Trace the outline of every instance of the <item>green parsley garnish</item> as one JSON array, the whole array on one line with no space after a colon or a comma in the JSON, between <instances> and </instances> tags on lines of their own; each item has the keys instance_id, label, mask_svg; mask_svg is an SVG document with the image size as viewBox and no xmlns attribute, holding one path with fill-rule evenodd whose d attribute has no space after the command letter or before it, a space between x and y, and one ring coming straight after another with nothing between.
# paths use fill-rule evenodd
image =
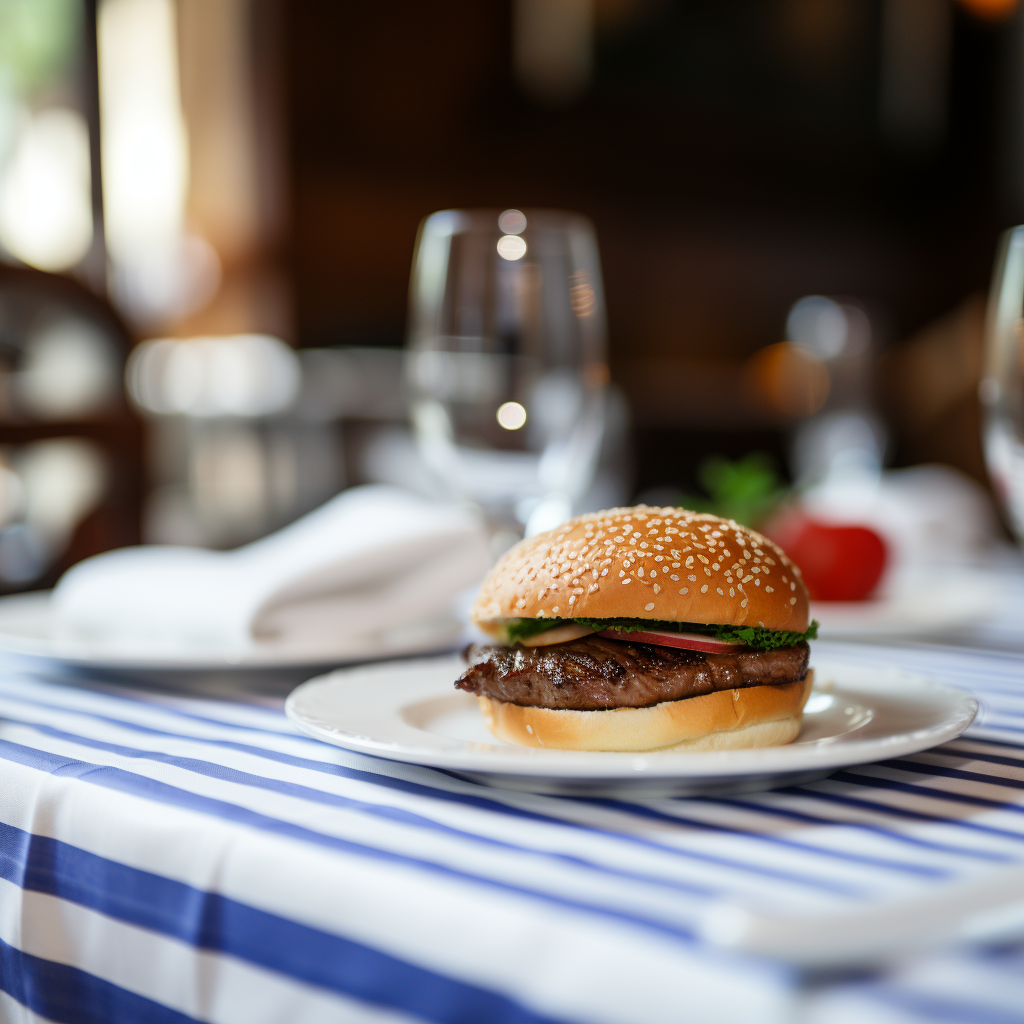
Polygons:
<instances>
[{"instance_id":1,"label":"green parsley garnish","mask_svg":"<svg viewBox=\"0 0 1024 1024\"><path fill-rule=\"evenodd\" d=\"M574 622L597 631L612 629L626 633L644 631L695 633L714 637L718 639L740 641L749 647L760 650L772 650L790 646L817 638L818 622L814 620L805 632L772 630L762 627L721 625L634 619L617 619L599 620L583 619L545 618L541 619L513 619L504 624L507 641L513 643L528 639L552 628Z\"/></svg>"}]
</instances>

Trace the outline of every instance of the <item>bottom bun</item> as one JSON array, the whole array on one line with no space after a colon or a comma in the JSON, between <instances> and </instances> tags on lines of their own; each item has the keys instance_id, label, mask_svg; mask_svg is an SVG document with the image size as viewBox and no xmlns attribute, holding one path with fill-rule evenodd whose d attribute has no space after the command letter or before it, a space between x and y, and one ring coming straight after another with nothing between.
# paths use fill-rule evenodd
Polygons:
<instances>
[{"instance_id":1,"label":"bottom bun","mask_svg":"<svg viewBox=\"0 0 1024 1024\"><path fill-rule=\"evenodd\" d=\"M585 751L699 751L773 746L791 743L800 732L802 712L813 685L813 670L809 670L804 680L783 684L730 689L695 697L663 702L650 707L585 711L516 705L480 695L478 699L487 729L499 740L522 746Z\"/></svg>"}]
</instances>

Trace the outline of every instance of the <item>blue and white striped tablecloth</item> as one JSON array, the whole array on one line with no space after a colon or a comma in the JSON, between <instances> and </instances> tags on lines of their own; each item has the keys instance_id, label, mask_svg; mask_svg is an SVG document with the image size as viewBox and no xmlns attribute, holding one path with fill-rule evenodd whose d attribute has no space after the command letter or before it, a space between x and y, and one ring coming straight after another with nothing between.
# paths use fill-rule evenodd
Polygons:
<instances>
[{"instance_id":1,"label":"blue and white striped tablecloth","mask_svg":"<svg viewBox=\"0 0 1024 1024\"><path fill-rule=\"evenodd\" d=\"M859 906L895 904L1024 863L1024 656L939 647L887 648L819 644L819 651L869 665L910 667L976 693L983 703L978 721L962 739L920 755L840 771L826 781L778 792L724 799L581 800L494 791L440 772L355 755L299 736L274 702L205 700L98 683L73 685L20 661L0 663L0 1020L104 1024L203 1021L244 1024L356 1021L537 1022L801 1021L810 1024L935 1021L1024 1022L1024 942L897 957L882 970L809 974L775 959L738 956L709 945L699 924L717 907L736 906L821 920Z\"/></svg>"}]
</instances>

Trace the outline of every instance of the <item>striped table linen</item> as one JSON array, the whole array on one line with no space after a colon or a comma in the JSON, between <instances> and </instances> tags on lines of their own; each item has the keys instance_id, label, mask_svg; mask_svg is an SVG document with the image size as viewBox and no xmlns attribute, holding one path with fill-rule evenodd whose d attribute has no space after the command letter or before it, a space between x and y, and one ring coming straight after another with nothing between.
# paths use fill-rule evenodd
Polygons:
<instances>
[{"instance_id":1,"label":"striped table linen","mask_svg":"<svg viewBox=\"0 0 1024 1024\"><path fill-rule=\"evenodd\" d=\"M819 921L866 906L893 906L1024 863L1024 656L939 647L887 648L821 643L818 651L869 666L909 668L971 691L983 701L979 719L963 738L919 755L843 770L823 782L769 793L717 799L570 799L491 790L448 774L346 752L298 735L275 702L208 700L70 679L25 662L4 661L0 679L0 1021L137 1022L532 1022L805 1021L809 1024L936 1021L1024 1022L1024 942L900 958L872 972L810 974L776 959L731 954L708 941L706 923L728 906Z\"/></svg>"}]
</instances>

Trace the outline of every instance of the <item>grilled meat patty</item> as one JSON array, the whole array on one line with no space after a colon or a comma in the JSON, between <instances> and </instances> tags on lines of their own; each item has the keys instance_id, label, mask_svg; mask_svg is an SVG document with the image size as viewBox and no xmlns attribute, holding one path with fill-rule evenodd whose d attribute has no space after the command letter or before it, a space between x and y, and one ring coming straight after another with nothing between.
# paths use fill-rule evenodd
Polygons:
<instances>
[{"instance_id":1,"label":"grilled meat patty","mask_svg":"<svg viewBox=\"0 0 1024 1024\"><path fill-rule=\"evenodd\" d=\"M459 689L519 705L561 709L596 710L624 707L643 707L727 689L792 682L806 677L810 649L806 643L770 651L739 648L734 652L716 654L602 638L596 635L560 644L533 648L470 644L465 653L469 667L454 685Z\"/></svg>"}]
</instances>

